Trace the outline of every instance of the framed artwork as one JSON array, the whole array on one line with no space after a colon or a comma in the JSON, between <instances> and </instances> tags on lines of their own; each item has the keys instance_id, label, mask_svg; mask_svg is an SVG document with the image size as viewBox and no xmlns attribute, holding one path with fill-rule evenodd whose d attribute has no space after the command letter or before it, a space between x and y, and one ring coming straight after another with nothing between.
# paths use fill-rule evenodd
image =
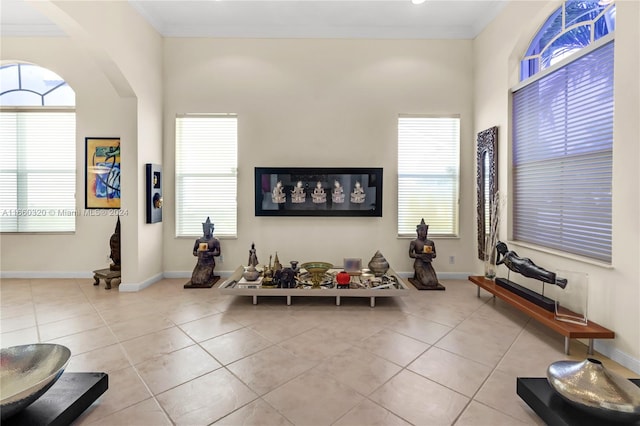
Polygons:
<instances>
[{"instance_id":1,"label":"framed artwork","mask_svg":"<svg viewBox=\"0 0 640 426\"><path fill-rule=\"evenodd\" d=\"M359 216L382 217L382 168L277 168L255 167L255 216Z\"/></svg>"},{"instance_id":2,"label":"framed artwork","mask_svg":"<svg viewBox=\"0 0 640 426\"><path fill-rule=\"evenodd\" d=\"M121 205L120 172L121 171L120 148L120 138L103 138L87 137L85 140L86 151L85 152L85 209L119 209Z\"/></svg>"}]
</instances>

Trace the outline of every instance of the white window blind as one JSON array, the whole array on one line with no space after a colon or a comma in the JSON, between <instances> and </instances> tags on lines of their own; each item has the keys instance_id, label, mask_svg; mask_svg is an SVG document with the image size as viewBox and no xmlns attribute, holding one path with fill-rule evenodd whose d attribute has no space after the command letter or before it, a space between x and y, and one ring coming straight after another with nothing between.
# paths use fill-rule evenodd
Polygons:
<instances>
[{"instance_id":1,"label":"white window blind","mask_svg":"<svg viewBox=\"0 0 640 426\"><path fill-rule=\"evenodd\" d=\"M75 231L76 153L75 120L75 112L55 110L32 112L2 110L0 117L0 232L64 232Z\"/></svg>"},{"instance_id":2,"label":"white window blind","mask_svg":"<svg viewBox=\"0 0 640 426\"><path fill-rule=\"evenodd\" d=\"M423 219L429 225L429 236L457 236L459 219L458 205L459 189L459 168L460 118L454 117L400 116L398 120L398 236L416 236L416 226Z\"/></svg>"},{"instance_id":3,"label":"white window blind","mask_svg":"<svg viewBox=\"0 0 640 426\"><path fill-rule=\"evenodd\" d=\"M202 236L202 224L208 216L215 225L214 236L237 237L237 116L232 114L213 114L209 115L188 115L176 117L176 236Z\"/></svg>"},{"instance_id":4,"label":"white window blind","mask_svg":"<svg viewBox=\"0 0 640 426\"><path fill-rule=\"evenodd\" d=\"M613 75L614 43L610 42L514 92L513 97L513 150L514 210L513 235L514 239L610 263L611 259L612 205L611 201L612 179L613 105Z\"/></svg>"}]
</instances>

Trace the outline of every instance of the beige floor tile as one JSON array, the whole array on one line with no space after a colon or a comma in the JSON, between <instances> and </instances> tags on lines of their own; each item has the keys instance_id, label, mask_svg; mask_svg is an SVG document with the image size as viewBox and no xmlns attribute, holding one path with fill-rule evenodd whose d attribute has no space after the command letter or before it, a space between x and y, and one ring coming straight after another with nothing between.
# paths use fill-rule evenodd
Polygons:
<instances>
[{"instance_id":1,"label":"beige floor tile","mask_svg":"<svg viewBox=\"0 0 640 426\"><path fill-rule=\"evenodd\" d=\"M412 425L384 408L376 404L369 400L365 399L336 422L332 426L357 426L361 425L372 426L408 426Z\"/></svg>"},{"instance_id":2,"label":"beige floor tile","mask_svg":"<svg viewBox=\"0 0 640 426\"><path fill-rule=\"evenodd\" d=\"M240 426L292 426L292 423L288 421L285 417L280 414L272 407L261 399L257 399L216 422L214 424L218 426Z\"/></svg>"},{"instance_id":3,"label":"beige floor tile","mask_svg":"<svg viewBox=\"0 0 640 426\"><path fill-rule=\"evenodd\" d=\"M159 402L176 425L207 425L227 415L255 399L257 395L225 369L221 368L176 387L157 396Z\"/></svg>"},{"instance_id":4,"label":"beige floor tile","mask_svg":"<svg viewBox=\"0 0 640 426\"><path fill-rule=\"evenodd\" d=\"M265 395L263 399L276 409L294 424L311 426L320 425L330 425L345 414L363 400L363 396L359 394L352 389L340 383L331 377L312 371L303 374Z\"/></svg>"},{"instance_id":5,"label":"beige floor tile","mask_svg":"<svg viewBox=\"0 0 640 426\"><path fill-rule=\"evenodd\" d=\"M437 425L452 424L468 403L469 399L458 393L414 373L404 370L370 396L370 399L411 423L418 425Z\"/></svg>"},{"instance_id":6,"label":"beige floor tile","mask_svg":"<svg viewBox=\"0 0 640 426\"><path fill-rule=\"evenodd\" d=\"M212 314L194 321L188 322L180 325L180 328L188 335L197 342L201 342L208 339L225 334L238 329L243 328L243 325L225 317L222 313Z\"/></svg>"},{"instance_id":7,"label":"beige floor tile","mask_svg":"<svg viewBox=\"0 0 640 426\"><path fill-rule=\"evenodd\" d=\"M194 344L194 341L177 327L172 327L123 342L122 345L133 364L136 365L145 361L162 356Z\"/></svg>"},{"instance_id":8,"label":"beige floor tile","mask_svg":"<svg viewBox=\"0 0 640 426\"><path fill-rule=\"evenodd\" d=\"M121 342L145 335L175 326L169 319L161 315L148 315L120 322L110 323L109 324L112 331L117 338Z\"/></svg>"},{"instance_id":9,"label":"beige floor tile","mask_svg":"<svg viewBox=\"0 0 640 426\"><path fill-rule=\"evenodd\" d=\"M47 341L96 328L104 326L105 324L101 317L96 313L92 313L57 321L38 325L39 334L42 341Z\"/></svg>"},{"instance_id":10,"label":"beige floor tile","mask_svg":"<svg viewBox=\"0 0 640 426\"><path fill-rule=\"evenodd\" d=\"M2 348L27 344L39 343L39 340L37 327L31 327L29 328L0 334L0 344Z\"/></svg>"},{"instance_id":11,"label":"beige floor tile","mask_svg":"<svg viewBox=\"0 0 640 426\"><path fill-rule=\"evenodd\" d=\"M430 347L430 345L390 330L383 330L360 342L358 346L374 354L384 358L401 366L405 366L414 360Z\"/></svg>"},{"instance_id":12,"label":"beige floor tile","mask_svg":"<svg viewBox=\"0 0 640 426\"><path fill-rule=\"evenodd\" d=\"M150 393L132 366L111 372L108 375L109 388L92 405L79 419L79 424L88 424L134 405L151 397Z\"/></svg>"},{"instance_id":13,"label":"beige floor tile","mask_svg":"<svg viewBox=\"0 0 640 426\"><path fill-rule=\"evenodd\" d=\"M458 324L466 319L469 313L467 308L455 306L439 305L431 302L429 305L420 309L414 313L416 316L450 327L456 327ZM433 291L428 293L434 293Z\"/></svg>"},{"instance_id":14,"label":"beige floor tile","mask_svg":"<svg viewBox=\"0 0 640 426\"><path fill-rule=\"evenodd\" d=\"M587 357L584 342L571 340L571 356L564 355L564 338L483 291L476 298L476 286L465 280L445 280L446 292L427 292L410 289L406 298L379 298L372 310L367 299L343 298L341 306L335 306L335 298L295 297L290 307L284 297L262 298L253 306L251 298L220 295L217 288L196 291L182 288L187 279L164 279L137 293L106 291L103 285L93 286L93 279L18 280L0 278L0 345L4 347L48 340L69 347L73 354L66 371L104 371L109 374L110 388L73 425L91 424L148 426L165 424L292 425L332 424L337 426L461 424L488 425L545 424L515 393L516 376L543 377L550 363L565 359L581 360ZM608 368L632 379L640 376L598 353L593 355Z\"/></svg>"},{"instance_id":15,"label":"beige floor tile","mask_svg":"<svg viewBox=\"0 0 640 426\"><path fill-rule=\"evenodd\" d=\"M19 301L13 302L11 298L7 298L4 290L0 288L0 319L2 320L29 314L33 314L35 311L35 306L31 299L30 292L25 296L22 302Z\"/></svg>"},{"instance_id":16,"label":"beige floor tile","mask_svg":"<svg viewBox=\"0 0 640 426\"><path fill-rule=\"evenodd\" d=\"M449 332L453 328L431 321L425 321L425 319L413 315L409 315L404 318L388 325L387 328L407 336L429 344L432 344L436 342Z\"/></svg>"},{"instance_id":17,"label":"beige floor tile","mask_svg":"<svg viewBox=\"0 0 640 426\"><path fill-rule=\"evenodd\" d=\"M465 396L472 397L492 371L492 368L474 361L468 359L435 347L432 347L406 368L427 378L465 395Z\"/></svg>"},{"instance_id":18,"label":"beige floor tile","mask_svg":"<svg viewBox=\"0 0 640 426\"><path fill-rule=\"evenodd\" d=\"M351 348L350 344L336 338L330 331L323 329L315 328L293 337L280 343L279 346L300 357L315 361L322 361L336 354Z\"/></svg>"},{"instance_id":19,"label":"beige floor tile","mask_svg":"<svg viewBox=\"0 0 640 426\"><path fill-rule=\"evenodd\" d=\"M483 336L468 333L454 329L434 345L437 347L464 357L481 363L493 368L496 366L508 349L510 342L504 341L499 344L493 343L489 345Z\"/></svg>"},{"instance_id":20,"label":"beige floor tile","mask_svg":"<svg viewBox=\"0 0 640 426\"><path fill-rule=\"evenodd\" d=\"M400 371L401 367L360 348L354 347L332 357L328 359L317 367L316 371L322 374L329 374L340 382L354 389L363 395L368 395L390 379Z\"/></svg>"},{"instance_id":21,"label":"beige floor tile","mask_svg":"<svg viewBox=\"0 0 640 426\"><path fill-rule=\"evenodd\" d=\"M72 356L65 371L78 372L110 372L131 366L122 347L118 344L114 344L77 355Z\"/></svg>"},{"instance_id":22,"label":"beige floor tile","mask_svg":"<svg viewBox=\"0 0 640 426\"><path fill-rule=\"evenodd\" d=\"M539 421L539 418L519 396L515 392L517 376L495 370L487 380L473 399L494 409L502 412L523 422L530 423Z\"/></svg>"},{"instance_id":23,"label":"beige floor tile","mask_svg":"<svg viewBox=\"0 0 640 426\"><path fill-rule=\"evenodd\" d=\"M200 345L220 362L223 366L253 354L273 345L272 343L251 329L242 328L200 343Z\"/></svg>"},{"instance_id":24,"label":"beige floor tile","mask_svg":"<svg viewBox=\"0 0 640 426\"><path fill-rule=\"evenodd\" d=\"M229 370L258 394L262 395L272 390L302 373L314 367L317 364L307 359L298 357L291 353L277 346L272 346L257 353L242 359L226 366Z\"/></svg>"},{"instance_id":25,"label":"beige floor tile","mask_svg":"<svg viewBox=\"0 0 640 426\"><path fill-rule=\"evenodd\" d=\"M50 340L49 343L54 343L66 346L70 349L72 355L77 355L104 347L116 344L117 340L109 328L105 326L56 339Z\"/></svg>"},{"instance_id":26,"label":"beige floor tile","mask_svg":"<svg viewBox=\"0 0 640 426\"><path fill-rule=\"evenodd\" d=\"M57 303L48 303L36 305L37 324L45 324L56 321L86 315L94 314L97 311L93 305L83 298L74 301L62 300Z\"/></svg>"},{"instance_id":27,"label":"beige floor tile","mask_svg":"<svg viewBox=\"0 0 640 426\"><path fill-rule=\"evenodd\" d=\"M523 422L478 402L472 401L455 423L455 426L509 426L524 425L528 423Z\"/></svg>"},{"instance_id":28,"label":"beige floor tile","mask_svg":"<svg viewBox=\"0 0 640 426\"><path fill-rule=\"evenodd\" d=\"M91 425L100 426L121 426L125 425L134 426L152 426L172 425L166 414L154 399L148 399L125 409L91 423Z\"/></svg>"},{"instance_id":29,"label":"beige floor tile","mask_svg":"<svg viewBox=\"0 0 640 426\"><path fill-rule=\"evenodd\" d=\"M197 345L193 345L176 351L144 362L136 366L141 377L155 395L182 384L217 369L222 366L216 361L205 351Z\"/></svg>"},{"instance_id":30,"label":"beige floor tile","mask_svg":"<svg viewBox=\"0 0 640 426\"><path fill-rule=\"evenodd\" d=\"M183 303L168 310L167 309L166 315L170 320L176 324L181 324L196 320L210 315L219 313L220 312L207 302L196 302L194 303Z\"/></svg>"},{"instance_id":31,"label":"beige floor tile","mask_svg":"<svg viewBox=\"0 0 640 426\"><path fill-rule=\"evenodd\" d=\"M251 324L249 327L273 343L278 343L285 340L303 333L315 326L315 324L302 320L297 320L293 317L287 321L280 321L282 322L272 321Z\"/></svg>"},{"instance_id":32,"label":"beige floor tile","mask_svg":"<svg viewBox=\"0 0 640 426\"><path fill-rule=\"evenodd\" d=\"M6 318L0 319L0 332L4 333L9 332L25 329L36 326L35 314L32 312L27 314Z\"/></svg>"}]
</instances>

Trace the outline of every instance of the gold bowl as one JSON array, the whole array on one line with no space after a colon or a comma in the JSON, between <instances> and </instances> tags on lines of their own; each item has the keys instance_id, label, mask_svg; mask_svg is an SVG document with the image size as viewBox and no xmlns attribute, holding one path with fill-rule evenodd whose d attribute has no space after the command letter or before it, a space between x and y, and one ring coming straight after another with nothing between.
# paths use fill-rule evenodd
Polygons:
<instances>
[{"instance_id":1,"label":"gold bowl","mask_svg":"<svg viewBox=\"0 0 640 426\"><path fill-rule=\"evenodd\" d=\"M313 284L313 288L319 288L325 274L329 269L333 268L333 264L326 262L307 262L300 265L301 268L306 270L311 276L311 280Z\"/></svg>"},{"instance_id":2,"label":"gold bowl","mask_svg":"<svg viewBox=\"0 0 640 426\"><path fill-rule=\"evenodd\" d=\"M63 345L39 343L3 348L0 352L0 401L1 419L3 420L19 412L35 401L41 396L59 379L67 365L71 356L70 350Z\"/></svg>"}]
</instances>

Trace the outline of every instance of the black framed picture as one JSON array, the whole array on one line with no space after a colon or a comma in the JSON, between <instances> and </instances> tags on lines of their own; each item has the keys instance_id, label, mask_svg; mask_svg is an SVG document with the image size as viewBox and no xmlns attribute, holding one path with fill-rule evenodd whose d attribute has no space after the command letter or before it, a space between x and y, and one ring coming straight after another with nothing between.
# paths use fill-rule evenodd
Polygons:
<instances>
[{"instance_id":1,"label":"black framed picture","mask_svg":"<svg viewBox=\"0 0 640 426\"><path fill-rule=\"evenodd\" d=\"M382 188L383 168L305 168L299 167L289 168L255 167L255 216L359 216L382 217Z\"/></svg>"}]
</instances>

